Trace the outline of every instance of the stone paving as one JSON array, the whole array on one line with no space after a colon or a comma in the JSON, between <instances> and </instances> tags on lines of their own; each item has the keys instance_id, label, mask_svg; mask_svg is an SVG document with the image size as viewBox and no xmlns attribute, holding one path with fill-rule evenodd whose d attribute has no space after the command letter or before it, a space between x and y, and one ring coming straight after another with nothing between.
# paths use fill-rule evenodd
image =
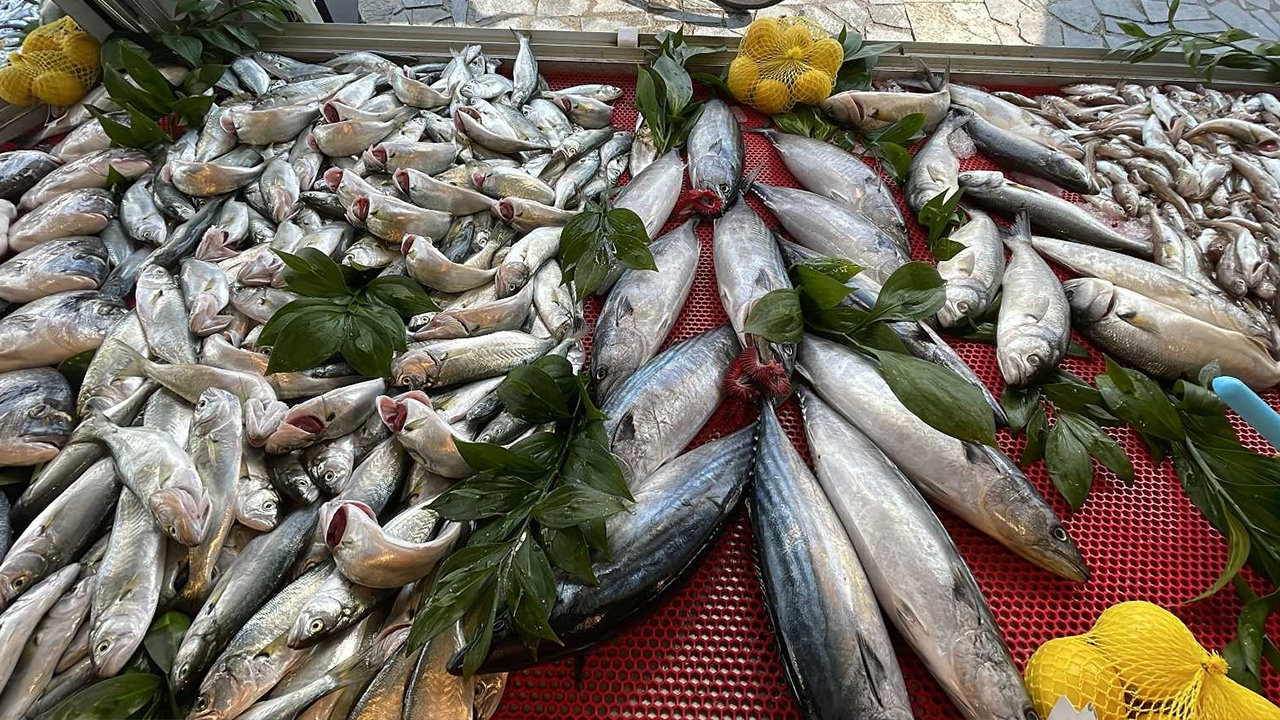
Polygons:
<instances>
[{"instance_id":1,"label":"stone paving","mask_svg":"<svg viewBox=\"0 0 1280 720\"><path fill-rule=\"evenodd\" d=\"M1134 22L1153 34L1168 29L1166 0L829 0L784 0L779 5L752 13L727 12L709 0L358 0L360 22L397 24L603 31L630 25L646 32L685 27L685 32L706 35L737 35L756 16L803 15L834 31L845 25L875 40L907 40L991 44L1115 48L1127 41L1117 23ZM1178 28L1200 32L1216 32L1232 27L1244 28L1267 39L1280 39L1280 0L1183 0L1176 19Z\"/></svg>"}]
</instances>

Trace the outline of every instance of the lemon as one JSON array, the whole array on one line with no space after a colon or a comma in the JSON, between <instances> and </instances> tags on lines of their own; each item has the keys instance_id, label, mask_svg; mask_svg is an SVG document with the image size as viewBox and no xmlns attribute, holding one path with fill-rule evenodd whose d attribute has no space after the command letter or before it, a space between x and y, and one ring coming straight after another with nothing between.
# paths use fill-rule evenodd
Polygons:
<instances>
[{"instance_id":1,"label":"lemon","mask_svg":"<svg viewBox=\"0 0 1280 720\"><path fill-rule=\"evenodd\" d=\"M1059 697L1064 695L1077 710L1083 709L1086 703L1093 703L1097 720L1127 720L1124 689L1121 680L1102 653L1079 637L1065 637L1051 640L1040 646L1027 663L1024 678L1027 689L1036 710L1041 718L1046 718Z\"/></svg>"},{"instance_id":2,"label":"lemon","mask_svg":"<svg viewBox=\"0 0 1280 720\"><path fill-rule=\"evenodd\" d=\"M16 65L10 65L0 70L0 99L14 105L31 105L36 103L36 99L32 94L32 82L33 78L30 72L24 67Z\"/></svg>"},{"instance_id":3,"label":"lemon","mask_svg":"<svg viewBox=\"0 0 1280 720\"><path fill-rule=\"evenodd\" d=\"M77 34L68 38L63 47L63 54L69 62L80 67L96 71L99 66L100 58L100 45L95 38L86 34Z\"/></svg>"},{"instance_id":4,"label":"lemon","mask_svg":"<svg viewBox=\"0 0 1280 720\"><path fill-rule=\"evenodd\" d=\"M775 18L762 18L752 22L748 28L741 44L741 49L749 56L757 60L764 59L778 52L783 45L781 40L783 32L781 24Z\"/></svg>"},{"instance_id":5,"label":"lemon","mask_svg":"<svg viewBox=\"0 0 1280 720\"><path fill-rule=\"evenodd\" d=\"M838 72L843 60L843 48L835 39L827 38L813 44L807 51L805 59L808 64L833 76Z\"/></svg>"},{"instance_id":6,"label":"lemon","mask_svg":"<svg viewBox=\"0 0 1280 720\"><path fill-rule=\"evenodd\" d=\"M786 84L778 80L765 78L756 85L752 104L758 109L767 114L771 115L785 111L790 106L791 100L788 89Z\"/></svg>"},{"instance_id":7,"label":"lemon","mask_svg":"<svg viewBox=\"0 0 1280 720\"><path fill-rule=\"evenodd\" d=\"M1207 675L1201 689L1196 720L1280 720L1280 709L1259 695L1222 675L1212 673Z\"/></svg>"},{"instance_id":8,"label":"lemon","mask_svg":"<svg viewBox=\"0 0 1280 720\"><path fill-rule=\"evenodd\" d=\"M43 32L36 30L27 36L22 45L22 50L27 53L46 51L59 51L61 48L61 42L57 33L49 32Z\"/></svg>"},{"instance_id":9,"label":"lemon","mask_svg":"<svg viewBox=\"0 0 1280 720\"><path fill-rule=\"evenodd\" d=\"M35 78L32 88L34 95L41 101L51 105L66 106L71 105L79 101L85 95L85 89L81 82L72 75L66 72L57 70L50 70L44 72Z\"/></svg>"},{"instance_id":10,"label":"lemon","mask_svg":"<svg viewBox=\"0 0 1280 720\"><path fill-rule=\"evenodd\" d=\"M787 29L782 35L782 43L783 47L792 48L807 48L813 43L813 39L807 27L801 24L796 24Z\"/></svg>"},{"instance_id":11,"label":"lemon","mask_svg":"<svg viewBox=\"0 0 1280 720\"><path fill-rule=\"evenodd\" d=\"M1181 718L1164 712L1154 711L1143 711L1133 716L1131 720L1190 720L1190 718Z\"/></svg>"},{"instance_id":12,"label":"lemon","mask_svg":"<svg viewBox=\"0 0 1280 720\"><path fill-rule=\"evenodd\" d=\"M819 104L829 96L833 86L833 77L823 70L811 69L800 74L795 80L792 87L792 96L796 102L814 105Z\"/></svg>"},{"instance_id":13,"label":"lemon","mask_svg":"<svg viewBox=\"0 0 1280 720\"><path fill-rule=\"evenodd\" d=\"M733 60L729 67L726 79L726 83L735 98L741 101L747 98L759 78L759 70L754 60L747 56L739 56Z\"/></svg>"},{"instance_id":14,"label":"lemon","mask_svg":"<svg viewBox=\"0 0 1280 720\"><path fill-rule=\"evenodd\" d=\"M1152 603L1135 601L1113 605L1101 614L1086 637L1109 659L1126 686L1138 699L1155 702L1175 697L1193 683L1197 674L1210 657L1198 643L1189 629L1173 614Z\"/></svg>"}]
</instances>

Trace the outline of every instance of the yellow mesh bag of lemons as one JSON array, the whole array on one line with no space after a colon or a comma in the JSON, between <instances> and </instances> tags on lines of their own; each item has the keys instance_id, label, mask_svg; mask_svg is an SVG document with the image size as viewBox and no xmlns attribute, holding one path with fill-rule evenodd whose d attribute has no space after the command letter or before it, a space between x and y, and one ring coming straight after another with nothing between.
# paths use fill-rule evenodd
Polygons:
<instances>
[{"instance_id":1,"label":"yellow mesh bag of lemons","mask_svg":"<svg viewBox=\"0 0 1280 720\"><path fill-rule=\"evenodd\" d=\"M1174 615L1156 605L1145 602L1123 602L1109 608L1101 614L1090 631L1082 635L1052 639L1040 646L1027 663L1023 677L1037 713L1044 719L1062 695L1079 711L1091 702L1098 720L1280 720L1280 708L1225 676L1229 666L1222 657L1201 647L1189 629Z\"/></svg>"},{"instance_id":2,"label":"yellow mesh bag of lemons","mask_svg":"<svg viewBox=\"0 0 1280 720\"><path fill-rule=\"evenodd\" d=\"M819 104L830 95L843 58L843 46L810 20L802 17L759 18L749 25L741 43L738 55L731 63L726 78L727 85L737 100L769 114L784 112L797 103Z\"/></svg>"},{"instance_id":3,"label":"yellow mesh bag of lemons","mask_svg":"<svg viewBox=\"0 0 1280 720\"><path fill-rule=\"evenodd\" d=\"M94 37L80 29L72 18L65 17L35 29L24 40L20 52L10 53L9 65L0 70L0 99L15 105L33 105L39 103L63 106L77 103L97 81L100 69L100 45Z\"/></svg>"}]
</instances>

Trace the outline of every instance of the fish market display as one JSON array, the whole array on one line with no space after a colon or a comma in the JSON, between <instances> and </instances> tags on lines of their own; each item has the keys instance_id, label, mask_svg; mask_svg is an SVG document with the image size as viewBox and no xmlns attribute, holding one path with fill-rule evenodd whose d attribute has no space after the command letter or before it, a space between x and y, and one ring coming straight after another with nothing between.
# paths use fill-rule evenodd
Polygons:
<instances>
[{"instance_id":1,"label":"fish market display","mask_svg":"<svg viewBox=\"0 0 1280 720\"><path fill-rule=\"evenodd\" d=\"M833 122L870 132L920 112L928 135L901 183L888 183L869 161L826 142L751 124L723 99L708 99L690 121L685 146L661 149L647 123L613 116L625 89L602 83L552 89L526 36L517 34L506 59L469 45L439 62L359 51L312 63L261 51L230 64L204 121L155 154L112 146L97 120L56 121L48 140L0 157L0 467L30 468L30 481L0 501L0 718L38 718L99 680L126 677L149 661L152 623L174 610L191 618L160 675L193 720L486 719L497 710L510 672L595 648L672 595L746 505L778 654L803 718L912 718L911 652L968 720L1028 720L1036 715L986 598L946 528L975 529L1018 569L1073 588L1091 579L1090 564L1053 508L1005 452L944 434L907 409L889 365L841 343L799 331L777 342L752 317L767 296L792 291L797 265L836 259L861 271L824 288L837 318L859 318L878 309L914 250L903 212L962 191L961 222L937 248L936 314L890 318L881 342L979 387L997 422L1012 423L990 388L939 334L986 326L1006 385L1027 386L1049 377L1068 354L1072 330L1122 362L1162 378L1193 376L1210 362L1261 391L1279 384L1280 124L1274 99L1122 84L1113 103L1072 93L1034 98L992 93L929 74L920 92L893 87L836 93L821 105ZM546 563L547 629L560 639L532 651L509 616L480 644L469 642L474 617L453 617L422 647L409 630L434 588L500 524L458 518L435 499L472 477L529 485L486 466L515 453L473 443L536 448L558 425L525 420L509 396L537 364L580 372L601 415L588 439L608 452L634 500L602 521L611 553L583 551L598 584L583 583L556 557ZM341 282L379 278L427 294L439 309L384 319L405 342L366 377L361 334L297 370L273 372L282 357L349 327L264 329L275 318L328 305L342 318L364 307L298 281L301 266L322 255L345 267ZM601 268L594 299L581 300L583 264L568 253L600 201L647 233L654 269ZM761 182L745 162L749 144L789 171L797 187ZM503 516L548 531L551 514L527 504ZM1004 170L961 170L968 143ZM783 430L799 404L803 433Z\"/></svg>"}]
</instances>

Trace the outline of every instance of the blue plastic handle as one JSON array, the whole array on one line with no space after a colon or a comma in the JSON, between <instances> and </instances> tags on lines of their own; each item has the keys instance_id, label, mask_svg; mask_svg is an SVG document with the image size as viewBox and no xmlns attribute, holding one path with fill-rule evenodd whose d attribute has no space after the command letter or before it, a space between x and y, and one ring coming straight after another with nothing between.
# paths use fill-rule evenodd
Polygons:
<instances>
[{"instance_id":1,"label":"blue plastic handle","mask_svg":"<svg viewBox=\"0 0 1280 720\"><path fill-rule=\"evenodd\" d=\"M1230 407L1275 447L1280 448L1280 414L1270 407L1253 391L1237 378L1226 376L1220 376L1212 381L1213 391Z\"/></svg>"}]
</instances>

